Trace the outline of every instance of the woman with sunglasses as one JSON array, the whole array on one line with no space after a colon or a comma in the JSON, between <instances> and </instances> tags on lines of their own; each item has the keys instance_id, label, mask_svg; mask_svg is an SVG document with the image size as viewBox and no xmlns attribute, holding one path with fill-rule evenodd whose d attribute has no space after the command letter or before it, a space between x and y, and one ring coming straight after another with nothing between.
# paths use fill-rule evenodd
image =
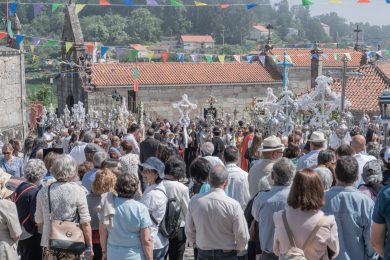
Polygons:
<instances>
[{"instance_id":1,"label":"woman with sunglasses","mask_svg":"<svg viewBox=\"0 0 390 260\"><path fill-rule=\"evenodd\" d=\"M13 176L14 177L23 177L23 159L14 156L13 153L14 150L11 144L8 143L3 145L2 151L3 157L0 161L0 167L9 174Z\"/></svg>"}]
</instances>

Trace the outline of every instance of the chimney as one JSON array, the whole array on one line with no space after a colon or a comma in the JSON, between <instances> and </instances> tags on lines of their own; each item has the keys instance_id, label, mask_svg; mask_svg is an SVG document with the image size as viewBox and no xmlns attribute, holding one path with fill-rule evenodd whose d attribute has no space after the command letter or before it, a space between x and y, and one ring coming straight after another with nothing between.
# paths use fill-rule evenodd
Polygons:
<instances>
[{"instance_id":1,"label":"chimney","mask_svg":"<svg viewBox=\"0 0 390 260\"><path fill-rule=\"evenodd\" d=\"M321 54L323 54L323 52L319 47L319 42L314 42L313 47L314 48L310 51L311 55L311 87L312 89L316 87L315 86L316 82L315 81L317 77L322 75L322 63L323 59Z\"/></svg>"}]
</instances>

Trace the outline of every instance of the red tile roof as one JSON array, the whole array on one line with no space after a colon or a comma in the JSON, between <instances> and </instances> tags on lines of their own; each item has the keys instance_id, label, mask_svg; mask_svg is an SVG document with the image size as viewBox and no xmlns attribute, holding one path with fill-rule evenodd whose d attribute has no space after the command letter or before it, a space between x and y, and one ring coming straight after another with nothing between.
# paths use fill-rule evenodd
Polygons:
<instances>
[{"instance_id":1,"label":"red tile roof","mask_svg":"<svg viewBox=\"0 0 390 260\"><path fill-rule=\"evenodd\" d=\"M360 68L357 71L364 73L366 75L362 76L349 77L347 81L346 92L346 99L351 102L351 106L350 110L355 111L362 111L375 112L379 111L378 101L378 97L382 94L385 88L389 87L388 81L384 78L382 73L379 68L374 65L365 65ZM341 83L336 81L332 87L335 91L340 92L341 90ZM386 65L390 67L390 63Z\"/></svg>"},{"instance_id":2,"label":"red tile roof","mask_svg":"<svg viewBox=\"0 0 390 260\"><path fill-rule=\"evenodd\" d=\"M377 63L377 65L378 69L382 72L385 77L390 81L390 63L388 62L384 63L384 62L380 63Z\"/></svg>"},{"instance_id":3,"label":"red tile roof","mask_svg":"<svg viewBox=\"0 0 390 260\"><path fill-rule=\"evenodd\" d=\"M256 29L261 32L268 32L268 29L264 26L260 24L257 24L252 27L255 29Z\"/></svg>"},{"instance_id":4,"label":"red tile roof","mask_svg":"<svg viewBox=\"0 0 390 260\"><path fill-rule=\"evenodd\" d=\"M213 43L215 42L212 37L213 36L207 35L182 35L181 38L182 42L189 42L206 43Z\"/></svg>"},{"instance_id":5,"label":"red tile roof","mask_svg":"<svg viewBox=\"0 0 390 260\"><path fill-rule=\"evenodd\" d=\"M205 84L216 85L223 84L227 85L245 83L249 84L258 83L273 83L280 84L282 77L276 72L265 68L257 63L250 64L246 63L207 63L187 63L170 62L166 63L138 63L139 73L139 85L200 85ZM96 87L113 86L132 86L134 83L134 73L135 63L114 63L112 64L93 64L92 68L91 81Z\"/></svg>"}]
</instances>

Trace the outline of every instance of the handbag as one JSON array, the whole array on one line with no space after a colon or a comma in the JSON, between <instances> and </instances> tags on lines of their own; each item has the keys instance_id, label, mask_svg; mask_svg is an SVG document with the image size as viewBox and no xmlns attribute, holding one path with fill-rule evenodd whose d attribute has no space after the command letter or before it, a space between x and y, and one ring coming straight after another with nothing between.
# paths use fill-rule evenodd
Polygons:
<instances>
[{"instance_id":1,"label":"handbag","mask_svg":"<svg viewBox=\"0 0 390 260\"><path fill-rule=\"evenodd\" d=\"M81 254L85 249L85 244L84 235L80 223L70 221L62 220L52 220L51 204L50 193L51 184L48 188L49 211L50 219L50 225L51 227L49 239L49 247L52 249L57 249L66 251L78 254ZM76 216L78 213L76 210Z\"/></svg>"}]
</instances>

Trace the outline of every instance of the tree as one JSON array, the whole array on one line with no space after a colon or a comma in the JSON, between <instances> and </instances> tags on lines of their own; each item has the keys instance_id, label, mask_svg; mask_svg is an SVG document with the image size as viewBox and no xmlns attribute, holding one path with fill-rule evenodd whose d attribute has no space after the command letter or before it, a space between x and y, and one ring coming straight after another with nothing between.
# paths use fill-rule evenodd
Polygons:
<instances>
[{"instance_id":1,"label":"tree","mask_svg":"<svg viewBox=\"0 0 390 260\"><path fill-rule=\"evenodd\" d=\"M330 37L331 37L333 41L337 42L338 41L342 38L349 36L351 32L349 27L345 18L340 17L337 13L333 12L331 12L331 13L318 16L322 23L326 24L330 26Z\"/></svg>"},{"instance_id":2,"label":"tree","mask_svg":"<svg viewBox=\"0 0 390 260\"><path fill-rule=\"evenodd\" d=\"M127 18L127 27L126 31L127 31L130 37L133 42L154 42L158 41L162 31L161 24L162 26L162 21L157 17L151 13L148 9L143 8L139 8L131 12L130 17Z\"/></svg>"}]
</instances>

